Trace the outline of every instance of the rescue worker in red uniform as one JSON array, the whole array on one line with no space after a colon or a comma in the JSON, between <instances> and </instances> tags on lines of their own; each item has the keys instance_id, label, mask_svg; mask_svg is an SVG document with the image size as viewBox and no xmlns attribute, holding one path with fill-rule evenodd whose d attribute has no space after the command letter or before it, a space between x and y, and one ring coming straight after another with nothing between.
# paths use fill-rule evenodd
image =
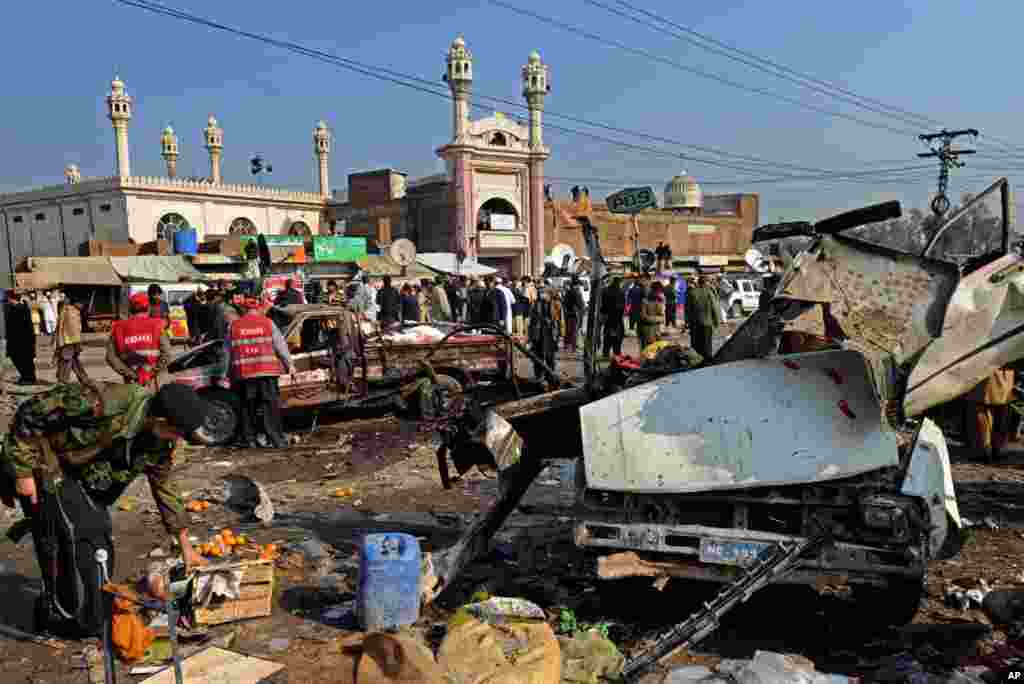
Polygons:
<instances>
[{"instance_id":1,"label":"rescue worker in red uniform","mask_svg":"<svg viewBox=\"0 0 1024 684\"><path fill-rule=\"evenodd\" d=\"M281 332L263 312L259 300L247 297L240 302L244 315L231 323L228 341L232 387L240 403L240 447L256 447L258 434L264 433L274 448L286 448L288 443L284 436L281 423L278 377L285 373L294 374L294 368L286 342Z\"/></svg>"},{"instance_id":2,"label":"rescue worker in red uniform","mask_svg":"<svg viewBox=\"0 0 1024 684\"><path fill-rule=\"evenodd\" d=\"M115 321L107 348L106 358L109 365L129 383L135 383L145 386L156 386L158 374L166 365L170 357L171 349L169 337L164 334L164 320L149 316L150 300L146 294L139 293L132 296L130 300L131 316L127 319Z\"/></svg>"}]
</instances>

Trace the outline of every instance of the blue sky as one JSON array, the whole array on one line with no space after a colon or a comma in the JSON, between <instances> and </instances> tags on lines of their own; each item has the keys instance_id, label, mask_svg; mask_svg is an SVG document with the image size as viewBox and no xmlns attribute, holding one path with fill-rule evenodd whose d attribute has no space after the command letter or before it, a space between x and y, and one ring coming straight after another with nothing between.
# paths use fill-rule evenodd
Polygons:
<instances>
[{"instance_id":1,"label":"blue sky","mask_svg":"<svg viewBox=\"0 0 1024 684\"><path fill-rule=\"evenodd\" d=\"M112 0L38 1L7 6L7 26L22 26L0 42L6 93L0 140L0 192L62 182L63 166L77 162L84 176L111 176L116 165L113 138L103 99L116 72L136 101L130 136L133 174L163 174L158 136L170 122L180 136L180 175L206 174L208 164L201 131L212 112L225 130L224 174L226 181L251 182L247 160L258 152L275 164L271 184L302 189L316 188L311 131L321 117L333 128L332 187L342 188L351 171L392 166L414 177L443 171L433 151L450 137L451 103L255 42L121 5ZM484 1L368 3L293 0L287 3L167 0L169 6L238 27L439 82L447 46L461 32L475 56L475 91L520 101L519 70L531 49L538 49L553 71L549 111L777 162L841 171L914 166L923 147L913 135L877 130L728 87L565 32ZM870 0L854 3L631 0L632 4L745 49L890 104L939 119L951 127L972 126L1022 147L1014 153L1024 158L1024 133L1017 131L1024 94L1016 85L1010 61L1024 15L1024 3ZM751 173L619 148L549 129L549 176L581 179L597 198L616 190L587 180L663 182L684 169L701 180L728 182L705 186L705 192L755 191L762 195L762 221L819 217L843 209L892 198L923 207L936 182L931 168L898 183L854 182L755 184L743 181L795 173L777 168ZM825 107L899 127L907 124L861 111L614 16L581 0L506 0L510 3L708 72ZM954 173L952 194L981 189L1003 170L1012 177L1022 163L989 158L968 159L969 168ZM683 149L623 134L595 131L604 136L681 153ZM556 193L565 196L573 182L557 182ZM549 115L545 121L582 128Z\"/></svg>"}]
</instances>

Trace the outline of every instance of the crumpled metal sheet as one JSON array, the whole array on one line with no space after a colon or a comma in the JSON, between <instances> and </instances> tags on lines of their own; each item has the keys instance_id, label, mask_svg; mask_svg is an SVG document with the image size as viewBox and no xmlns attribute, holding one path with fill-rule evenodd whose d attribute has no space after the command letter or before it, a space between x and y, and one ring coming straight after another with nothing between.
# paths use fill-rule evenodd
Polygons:
<instances>
[{"instance_id":1,"label":"crumpled metal sheet","mask_svg":"<svg viewBox=\"0 0 1024 684\"><path fill-rule=\"evenodd\" d=\"M941 333L947 302L955 290L959 275L955 265L885 249L862 241L835 235L822 237L810 250L799 255L781 281L777 297L831 305L831 313L856 349L892 354L898 364L919 352Z\"/></svg>"},{"instance_id":2,"label":"crumpled metal sheet","mask_svg":"<svg viewBox=\"0 0 1024 684\"><path fill-rule=\"evenodd\" d=\"M486 447L493 457L498 470L500 472L519 462L522 452L523 440L510 423L490 408L485 415L476 439Z\"/></svg>"},{"instance_id":3,"label":"crumpled metal sheet","mask_svg":"<svg viewBox=\"0 0 1024 684\"><path fill-rule=\"evenodd\" d=\"M593 489L642 493L681 493L824 482L898 465L897 437L883 422L882 408L873 387L866 358L858 352L838 350L741 361L670 375L584 405L580 410L587 486Z\"/></svg>"},{"instance_id":4,"label":"crumpled metal sheet","mask_svg":"<svg viewBox=\"0 0 1024 684\"><path fill-rule=\"evenodd\" d=\"M1011 253L970 274L963 279L950 300L941 334L923 353L910 374L904 399L904 412L909 416L919 415L928 409L966 393L1000 367L1024 357L1024 257Z\"/></svg>"}]
</instances>

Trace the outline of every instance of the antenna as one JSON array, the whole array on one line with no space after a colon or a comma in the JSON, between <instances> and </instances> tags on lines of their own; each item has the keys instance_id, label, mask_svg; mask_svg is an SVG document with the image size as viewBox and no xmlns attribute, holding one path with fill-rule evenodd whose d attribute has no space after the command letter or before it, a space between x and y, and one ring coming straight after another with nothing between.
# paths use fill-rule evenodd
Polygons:
<instances>
[{"instance_id":1,"label":"antenna","mask_svg":"<svg viewBox=\"0 0 1024 684\"><path fill-rule=\"evenodd\" d=\"M918 158L938 158L940 165L938 184L938 193L931 203L932 210L936 216L941 217L950 209L950 202L946 193L948 186L950 168L961 168L966 165L957 158L961 155L973 154L977 151L973 149L952 149L952 143L955 138L965 135L969 135L976 139L979 134L977 129L969 128L952 131L942 129L939 133L923 134L918 137L922 142L929 143L940 141L938 145L931 145L931 152L918 154Z\"/></svg>"}]
</instances>

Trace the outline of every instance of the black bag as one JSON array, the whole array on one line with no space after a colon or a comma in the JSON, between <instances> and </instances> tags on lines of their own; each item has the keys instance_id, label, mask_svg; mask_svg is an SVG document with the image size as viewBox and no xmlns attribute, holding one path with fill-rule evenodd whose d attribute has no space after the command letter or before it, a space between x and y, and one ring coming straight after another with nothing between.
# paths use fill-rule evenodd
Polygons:
<instances>
[{"instance_id":1,"label":"black bag","mask_svg":"<svg viewBox=\"0 0 1024 684\"><path fill-rule=\"evenodd\" d=\"M106 576L109 580L114 574L114 554L111 516L106 506L92 498L78 481L65 478L56 488L56 492L41 492L39 509L33 527L33 535L44 586L36 607L36 629L67 638L81 638L101 635L104 620L110 615L111 598L100 589L101 566L96 560L96 550L106 550Z\"/></svg>"}]
</instances>

